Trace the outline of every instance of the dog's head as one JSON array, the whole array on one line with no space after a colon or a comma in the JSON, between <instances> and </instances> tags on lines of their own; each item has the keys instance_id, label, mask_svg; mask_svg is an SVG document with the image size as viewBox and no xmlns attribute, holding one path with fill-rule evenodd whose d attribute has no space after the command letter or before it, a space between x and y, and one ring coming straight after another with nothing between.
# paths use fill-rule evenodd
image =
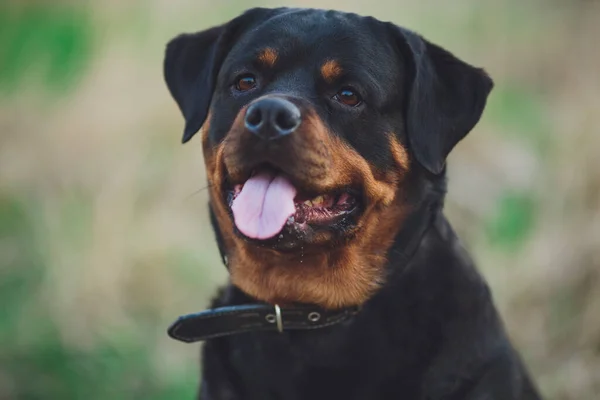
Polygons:
<instances>
[{"instance_id":1,"label":"dog's head","mask_svg":"<svg viewBox=\"0 0 600 400\"><path fill-rule=\"evenodd\" d=\"M444 174L447 154L479 121L493 83L482 70L472 67L411 31L367 17L333 11L298 9L255 9L248 11L226 24L197 33L178 36L167 45L164 69L167 85L185 117L184 143L201 130L214 224L229 260L232 282L250 295L267 302L305 302L332 308L360 304L370 297L384 281L387 252L407 215L414 207L410 194L419 181Z\"/></svg>"}]
</instances>

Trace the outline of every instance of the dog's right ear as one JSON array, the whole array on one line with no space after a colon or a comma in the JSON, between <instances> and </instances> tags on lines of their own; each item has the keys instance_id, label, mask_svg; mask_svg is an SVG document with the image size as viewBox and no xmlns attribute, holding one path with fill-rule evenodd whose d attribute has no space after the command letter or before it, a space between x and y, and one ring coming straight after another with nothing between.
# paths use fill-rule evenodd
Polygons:
<instances>
[{"instance_id":1,"label":"dog's right ear","mask_svg":"<svg viewBox=\"0 0 600 400\"><path fill-rule=\"evenodd\" d=\"M192 34L183 34L176 37L167 44L163 68L164 78L171 94L177 103L185 119L185 125L182 142L186 143L200 130L207 116L218 73L224 60L236 39L252 25L259 21L265 20L282 9L254 8L223 25Z\"/></svg>"}]
</instances>

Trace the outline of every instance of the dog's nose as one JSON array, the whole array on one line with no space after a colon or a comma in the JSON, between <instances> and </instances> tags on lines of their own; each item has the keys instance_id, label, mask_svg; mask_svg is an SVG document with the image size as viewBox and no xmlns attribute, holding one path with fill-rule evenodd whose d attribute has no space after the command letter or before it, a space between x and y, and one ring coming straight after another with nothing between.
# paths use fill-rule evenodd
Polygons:
<instances>
[{"instance_id":1,"label":"dog's nose","mask_svg":"<svg viewBox=\"0 0 600 400\"><path fill-rule=\"evenodd\" d=\"M295 131L301 122L301 113L297 106L287 100L280 98L266 98L260 99L249 106L246 112L245 119L245 125L248 130L262 139L267 140L274 140L290 134Z\"/></svg>"}]
</instances>

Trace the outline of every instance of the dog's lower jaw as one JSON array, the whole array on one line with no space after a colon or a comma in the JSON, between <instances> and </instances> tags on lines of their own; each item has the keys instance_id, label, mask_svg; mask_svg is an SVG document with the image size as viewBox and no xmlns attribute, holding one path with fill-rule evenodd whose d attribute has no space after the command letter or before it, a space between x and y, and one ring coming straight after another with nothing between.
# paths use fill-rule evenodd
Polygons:
<instances>
[{"instance_id":1,"label":"dog's lower jaw","mask_svg":"<svg viewBox=\"0 0 600 400\"><path fill-rule=\"evenodd\" d=\"M335 309L362 305L377 292L385 281L386 275L387 254L408 213L407 208L397 204L373 207L366 210L363 223L358 234L350 240L326 251L315 249L286 253L258 246L238 238L229 239L225 245L231 282L247 294L260 301L282 304L301 303L314 305L327 309ZM233 229L230 224L224 229Z\"/></svg>"},{"instance_id":2,"label":"dog's lower jaw","mask_svg":"<svg viewBox=\"0 0 600 400\"><path fill-rule=\"evenodd\" d=\"M333 247L301 247L292 252L284 252L261 246L243 239L234 233L234 227L225 203L219 200L217 189L213 188L211 198L211 212L213 225L222 255L227 257L228 269L232 283L257 301L280 304L301 303L314 305L327 309L335 309L361 305L376 293L384 282L386 273L387 253L410 210L399 203L367 207L361 219L360 230L356 235Z\"/></svg>"}]
</instances>

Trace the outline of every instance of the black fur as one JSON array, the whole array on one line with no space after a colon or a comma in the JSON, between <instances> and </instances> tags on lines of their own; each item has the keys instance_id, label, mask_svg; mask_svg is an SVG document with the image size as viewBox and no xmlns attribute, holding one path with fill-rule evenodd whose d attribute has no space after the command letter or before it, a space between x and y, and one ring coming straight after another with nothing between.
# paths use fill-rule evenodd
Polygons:
<instances>
[{"instance_id":1,"label":"black fur","mask_svg":"<svg viewBox=\"0 0 600 400\"><path fill-rule=\"evenodd\" d=\"M374 168L384 170L393 164L388 137L394 133L409 150L411 158L417 161L405 183L405 199L426 216L404 226L388 254L388 278L383 288L364 304L360 313L349 322L316 331L275 333L251 333L209 340L204 347L200 400L340 399L473 400L535 400L540 398L517 354L506 335L489 290L442 213L445 190L445 160L451 149L478 123L493 83L482 69L476 69L410 31L377 20L335 11L282 9L253 9L225 25L194 34L179 36L168 45L165 62L165 79L185 118L184 143L198 131L212 108L209 141L214 145L223 140L240 108L258 96L278 91L308 100L333 132L355 148ZM344 79L361 89L367 106L350 112L338 109L329 100L338 82L331 84L318 79L318 68L325 56L340 59L344 65ZM232 95L230 88L233 78L246 68L259 76L259 89L250 94ZM220 293L213 306L241 304L255 301L230 284ZM281 51L275 70L267 71L252 63L260 49L271 46ZM405 252L421 227L427 228L414 252ZM212 216L220 250L224 251L221 231Z\"/></svg>"}]
</instances>

